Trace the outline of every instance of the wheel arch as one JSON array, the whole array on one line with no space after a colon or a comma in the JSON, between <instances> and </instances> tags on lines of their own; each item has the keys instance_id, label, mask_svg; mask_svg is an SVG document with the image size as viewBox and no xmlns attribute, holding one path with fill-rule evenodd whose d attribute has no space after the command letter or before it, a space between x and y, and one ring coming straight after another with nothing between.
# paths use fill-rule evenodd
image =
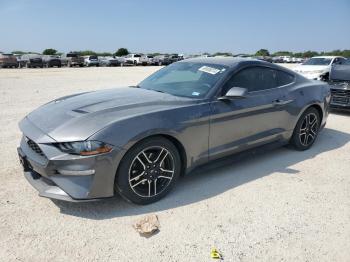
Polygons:
<instances>
[{"instance_id":1,"label":"wheel arch","mask_svg":"<svg viewBox=\"0 0 350 262\"><path fill-rule=\"evenodd\" d=\"M294 126L293 131L294 131L297 124L300 118L304 112L310 108L314 108L318 111L320 118L320 124L322 124L324 115L322 107L317 103L313 103L308 105L299 113L299 114L294 124Z\"/></svg>"},{"instance_id":2,"label":"wheel arch","mask_svg":"<svg viewBox=\"0 0 350 262\"><path fill-rule=\"evenodd\" d=\"M321 106L317 104L312 104L314 105L311 105L304 110L304 113L307 109L311 108L315 108L318 112L320 117L320 124L322 123L323 119L323 111Z\"/></svg>"}]
</instances>

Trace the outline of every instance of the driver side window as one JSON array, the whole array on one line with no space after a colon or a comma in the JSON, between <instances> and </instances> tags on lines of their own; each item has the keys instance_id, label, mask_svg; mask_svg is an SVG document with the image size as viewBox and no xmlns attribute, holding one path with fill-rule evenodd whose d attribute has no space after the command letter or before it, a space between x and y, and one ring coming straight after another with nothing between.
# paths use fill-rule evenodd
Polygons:
<instances>
[{"instance_id":1,"label":"driver side window","mask_svg":"<svg viewBox=\"0 0 350 262\"><path fill-rule=\"evenodd\" d=\"M234 75L228 80L223 89L223 96L230 88L235 87L245 88L250 92L259 91L277 87L278 86L277 79L277 74L276 70L271 69L260 66L251 67L244 69L240 71Z\"/></svg>"}]
</instances>

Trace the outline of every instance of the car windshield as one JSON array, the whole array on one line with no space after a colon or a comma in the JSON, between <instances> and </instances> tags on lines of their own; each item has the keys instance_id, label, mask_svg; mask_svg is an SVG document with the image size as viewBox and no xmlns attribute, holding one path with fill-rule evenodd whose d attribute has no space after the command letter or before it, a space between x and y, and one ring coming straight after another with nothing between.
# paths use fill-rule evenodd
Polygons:
<instances>
[{"instance_id":1,"label":"car windshield","mask_svg":"<svg viewBox=\"0 0 350 262\"><path fill-rule=\"evenodd\" d=\"M214 64L200 63L183 62L172 64L158 71L142 81L139 85L140 88L162 92L178 96L196 98L203 98L218 81L222 77L223 73L227 70L226 66Z\"/></svg>"},{"instance_id":2,"label":"car windshield","mask_svg":"<svg viewBox=\"0 0 350 262\"><path fill-rule=\"evenodd\" d=\"M330 58L312 58L303 63L303 65L329 65L331 63L332 59Z\"/></svg>"}]
</instances>

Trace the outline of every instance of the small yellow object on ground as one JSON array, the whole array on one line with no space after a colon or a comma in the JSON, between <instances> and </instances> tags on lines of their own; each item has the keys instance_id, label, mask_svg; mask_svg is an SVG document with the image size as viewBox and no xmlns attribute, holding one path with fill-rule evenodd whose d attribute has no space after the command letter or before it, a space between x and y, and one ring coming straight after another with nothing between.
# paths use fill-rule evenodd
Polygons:
<instances>
[{"instance_id":1,"label":"small yellow object on ground","mask_svg":"<svg viewBox=\"0 0 350 262\"><path fill-rule=\"evenodd\" d=\"M222 256L216 248L212 248L211 251L211 258L215 259L219 259L222 260L223 258Z\"/></svg>"}]
</instances>

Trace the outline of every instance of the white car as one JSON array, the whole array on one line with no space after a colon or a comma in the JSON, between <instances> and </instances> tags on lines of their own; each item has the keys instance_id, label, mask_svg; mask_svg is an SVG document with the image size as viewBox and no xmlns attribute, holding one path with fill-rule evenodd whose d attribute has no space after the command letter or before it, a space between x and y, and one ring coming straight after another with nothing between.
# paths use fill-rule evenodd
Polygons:
<instances>
[{"instance_id":1,"label":"white car","mask_svg":"<svg viewBox=\"0 0 350 262\"><path fill-rule=\"evenodd\" d=\"M281 58L284 64L285 63L291 63L292 62L292 58L289 56L281 56Z\"/></svg>"},{"instance_id":2,"label":"white car","mask_svg":"<svg viewBox=\"0 0 350 262\"><path fill-rule=\"evenodd\" d=\"M318 80L328 80L329 76L329 73L333 64L342 64L346 63L346 59L344 57L334 56L317 56L311 58L302 64L292 69L296 72L301 74L307 78L309 79Z\"/></svg>"},{"instance_id":3,"label":"white car","mask_svg":"<svg viewBox=\"0 0 350 262\"><path fill-rule=\"evenodd\" d=\"M126 65L127 64L139 65L140 64L140 60L141 56L140 54L129 54L125 56L126 61Z\"/></svg>"}]
</instances>

